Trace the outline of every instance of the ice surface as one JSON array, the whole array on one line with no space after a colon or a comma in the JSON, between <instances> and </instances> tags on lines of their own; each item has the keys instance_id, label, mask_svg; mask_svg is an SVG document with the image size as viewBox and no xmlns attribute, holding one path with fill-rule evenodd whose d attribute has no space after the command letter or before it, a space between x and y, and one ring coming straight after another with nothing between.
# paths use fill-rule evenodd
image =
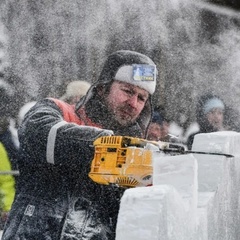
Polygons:
<instances>
[{"instance_id":1,"label":"ice surface","mask_svg":"<svg viewBox=\"0 0 240 240\"><path fill-rule=\"evenodd\" d=\"M239 164L240 158L239 150L240 138L240 133L227 131L225 132L209 133L196 135L193 145L193 150L232 154L235 157L229 157L216 155L198 154L191 154L176 156L169 156L157 155L160 153L155 152L153 158L153 186L129 189L123 195L120 208L117 226L117 235L116 240L155 239L173 240L177 239L189 240L223 240L230 239L235 240L240 239L240 232L239 228L240 222L239 200L240 184L240 168Z\"/></svg>"},{"instance_id":2,"label":"ice surface","mask_svg":"<svg viewBox=\"0 0 240 240\"><path fill-rule=\"evenodd\" d=\"M138 239L140 240L149 239L153 240L164 239L188 240L184 237L186 237L189 232L189 227L188 222L187 211L185 210L183 201L181 197L173 187L169 185L160 185L156 186L130 189L125 192L121 202L121 210L119 214L116 240L129 240Z\"/></svg>"},{"instance_id":3,"label":"ice surface","mask_svg":"<svg viewBox=\"0 0 240 240\"><path fill-rule=\"evenodd\" d=\"M192 214L196 217L195 212L197 205L197 194L198 188L197 190L198 185L197 178L197 164L196 160L192 154L175 156L158 156L158 153L154 153L154 160L153 185L157 185L166 184L173 186L179 193L184 201L186 209Z\"/></svg>"}]
</instances>

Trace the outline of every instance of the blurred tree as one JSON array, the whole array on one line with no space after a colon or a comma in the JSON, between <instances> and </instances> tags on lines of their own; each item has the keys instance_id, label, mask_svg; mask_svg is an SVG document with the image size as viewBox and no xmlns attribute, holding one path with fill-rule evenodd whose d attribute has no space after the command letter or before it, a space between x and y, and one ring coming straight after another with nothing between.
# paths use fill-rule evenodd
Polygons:
<instances>
[{"instance_id":1,"label":"blurred tree","mask_svg":"<svg viewBox=\"0 0 240 240\"><path fill-rule=\"evenodd\" d=\"M238 0L209 0L210 3L213 3L219 5L225 6L236 10L240 10L240 1Z\"/></svg>"}]
</instances>

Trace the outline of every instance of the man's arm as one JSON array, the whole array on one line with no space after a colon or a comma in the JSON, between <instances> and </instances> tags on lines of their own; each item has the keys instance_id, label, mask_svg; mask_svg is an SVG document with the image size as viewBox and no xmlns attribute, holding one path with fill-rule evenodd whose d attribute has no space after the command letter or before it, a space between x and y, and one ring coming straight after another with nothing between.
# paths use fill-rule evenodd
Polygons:
<instances>
[{"instance_id":1,"label":"man's arm","mask_svg":"<svg viewBox=\"0 0 240 240\"><path fill-rule=\"evenodd\" d=\"M22 151L29 156L28 164L49 164L58 165L71 164L75 165L76 163L79 165L88 163L92 160L87 158L93 155L94 149L92 145L95 139L101 136L111 135L112 131L89 126L80 126L74 123L69 123L65 121L64 122L62 110L50 99L45 99L40 101L27 113L23 122L19 130L19 138Z\"/></svg>"}]
</instances>

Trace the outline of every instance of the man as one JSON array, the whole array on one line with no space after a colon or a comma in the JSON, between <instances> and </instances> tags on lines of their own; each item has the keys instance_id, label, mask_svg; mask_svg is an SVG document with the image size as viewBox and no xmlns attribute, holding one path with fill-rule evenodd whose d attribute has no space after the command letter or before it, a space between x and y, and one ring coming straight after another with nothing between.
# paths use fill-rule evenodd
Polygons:
<instances>
[{"instance_id":1,"label":"man","mask_svg":"<svg viewBox=\"0 0 240 240\"><path fill-rule=\"evenodd\" d=\"M159 112L155 111L153 114L153 116L150 124L148 130L147 138L148 140L157 141L163 141L163 138L164 140L166 136L167 138L169 125L168 123Z\"/></svg>"},{"instance_id":2,"label":"man","mask_svg":"<svg viewBox=\"0 0 240 240\"><path fill-rule=\"evenodd\" d=\"M137 52L122 50L111 54L107 59L97 82L91 86L88 92L75 107L59 100L53 99L45 99L37 103L27 114L19 130L20 150L21 156L19 163L21 186L20 191L12 207L3 235L3 240L12 239L94 239L104 240L115 239L115 230L120 200L124 190L114 186L101 185L93 182L88 176L94 152L93 141L101 136L112 135L125 135L139 137L146 137L147 127L151 118L151 95L155 92L156 82L156 66L150 58ZM136 69L140 69L143 74L136 74Z\"/></svg>"},{"instance_id":3,"label":"man","mask_svg":"<svg viewBox=\"0 0 240 240\"><path fill-rule=\"evenodd\" d=\"M197 104L196 109L196 116L197 122L199 126L199 131L193 133L188 137L187 142L187 146L190 151L191 151L194 138L195 135L199 133L207 133L219 131L223 131L225 130L224 123L224 115L225 105L223 101L221 100L219 96L211 94L212 93L207 93L199 97Z\"/></svg>"},{"instance_id":4,"label":"man","mask_svg":"<svg viewBox=\"0 0 240 240\"><path fill-rule=\"evenodd\" d=\"M154 141L171 142L177 143L179 141L177 137L169 133L170 124L168 119L164 116L165 115L158 110L155 110L148 129L147 139L150 140Z\"/></svg>"}]
</instances>

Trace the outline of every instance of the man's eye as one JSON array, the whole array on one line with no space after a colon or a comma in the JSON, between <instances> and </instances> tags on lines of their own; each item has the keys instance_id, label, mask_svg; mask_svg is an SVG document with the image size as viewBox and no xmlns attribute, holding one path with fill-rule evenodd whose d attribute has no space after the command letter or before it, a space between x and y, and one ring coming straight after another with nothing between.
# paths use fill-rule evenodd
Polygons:
<instances>
[{"instance_id":1,"label":"man's eye","mask_svg":"<svg viewBox=\"0 0 240 240\"><path fill-rule=\"evenodd\" d=\"M143 98L139 97L139 99L141 102L145 102L146 100Z\"/></svg>"},{"instance_id":2,"label":"man's eye","mask_svg":"<svg viewBox=\"0 0 240 240\"><path fill-rule=\"evenodd\" d=\"M143 102L146 102L147 100L147 98L143 96L138 96L138 99Z\"/></svg>"},{"instance_id":3,"label":"man's eye","mask_svg":"<svg viewBox=\"0 0 240 240\"><path fill-rule=\"evenodd\" d=\"M124 92L128 94L132 94L132 91L128 89L123 89Z\"/></svg>"}]
</instances>

